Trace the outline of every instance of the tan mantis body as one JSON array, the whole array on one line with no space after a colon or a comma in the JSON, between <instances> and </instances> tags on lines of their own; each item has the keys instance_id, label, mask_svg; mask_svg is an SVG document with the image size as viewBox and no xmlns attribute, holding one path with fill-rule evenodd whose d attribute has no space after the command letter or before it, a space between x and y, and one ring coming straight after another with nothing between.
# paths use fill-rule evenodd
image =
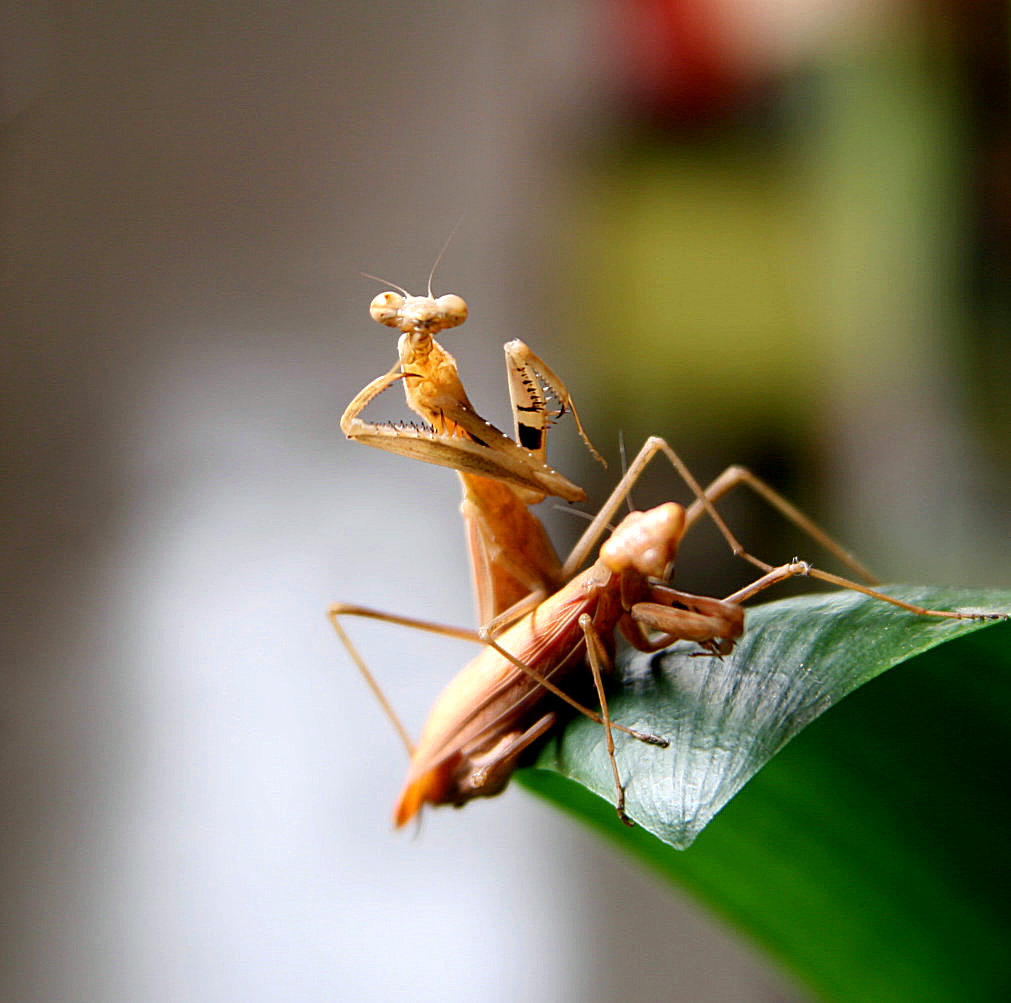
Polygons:
<instances>
[{"instance_id":1,"label":"tan mantis body","mask_svg":"<svg viewBox=\"0 0 1011 1003\"><path fill-rule=\"evenodd\" d=\"M651 580L662 576L673 559L684 528L685 511L679 504L668 503L646 512L628 514L601 549L600 559L508 629L459 673L436 701L413 755L407 781L394 816L398 827L416 815L424 803L461 805L473 797L494 795L503 789L523 753L555 725L560 704L545 687L516 663L535 668L539 675L557 685L590 662L603 710L612 761L613 745L601 678L612 665L617 629L639 650L655 650L677 639L692 640L715 652L726 653L743 630L744 611L735 604L678 592ZM615 766L619 814L623 815L623 788ZM647 631L661 631L660 637L651 639Z\"/></svg>"}]
</instances>

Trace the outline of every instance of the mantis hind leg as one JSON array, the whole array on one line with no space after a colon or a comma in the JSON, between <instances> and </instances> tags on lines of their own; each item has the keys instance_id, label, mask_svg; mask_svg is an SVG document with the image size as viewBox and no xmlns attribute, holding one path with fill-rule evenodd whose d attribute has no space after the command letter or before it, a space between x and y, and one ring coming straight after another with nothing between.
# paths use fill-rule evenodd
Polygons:
<instances>
[{"instance_id":1,"label":"mantis hind leg","mask_svg":"<svg viewBox=\"0 0 1011 1003\"><path fill-rule=\"evenodd\" d=\"M715 507L715 502L739 484L747 485L799 528L836 557L859 576L873 583L878 580L826 532L771 487L741 466L730 466L704 490L686 464L664 439L654 436L646 441L609 497L573 549L563 568L563 573L570 575L583 563L650 462L659 454L663 454L696 498L686 509L685 533L704 515L708 515L728 544L733 553L767 573L775 566L750 554L731 531Z\"/></svg>"},{"instance_id":2,"label":"mantis hind leg","mask_svg":"<svg viewBox=\"0 0 1011 1003\"><path fill-rule=\"evenodd\" d=\"M584 562L645 469L658 453L663 453L696 498L686 510L685 533L704 516L708 515L735 555L763 572L760 582L772 574L775 582L801 574L844 588L856 591L919 615L950 619L1002 618L1003 614L983 615L928 609L896 599L872 587L880 581L866 567L812 520L770 486L744 467L736 465L729 467L706 488L702 488L685 463L663 438L653 436L648 439L576 545L563 566L563 578L571 577ZM801 560L776 565L760 559L746 550L715 508L715 502L739 485L750 488L786 518L868 584L823 571ZM782 575L783 568L802 566L805 570ZM741 590L750 596L761 590L748 591L751 586Z\"/></svg>"},{"instance_id":3,"label":"mantis hind leg","mask_svg":"<svg viewBox=\"0 0 1011 1003\"><path fill-rule=\"evenodd\" d=\"M603 723L602 715L571 697L549 679L505 650L493 639L483 632L418 619L347 603L333 603L328 610L328 617L350 657L396 730L409 754L413 757L415 744L379 683L356 648L340 622L341 617L352 616L376 620L474 643L492 648L539 684L571 706L579 713L598 723ZM616 729L648 744L666 747L668 741L658 736L615 724Z\"/></svg>"}]
</instances>

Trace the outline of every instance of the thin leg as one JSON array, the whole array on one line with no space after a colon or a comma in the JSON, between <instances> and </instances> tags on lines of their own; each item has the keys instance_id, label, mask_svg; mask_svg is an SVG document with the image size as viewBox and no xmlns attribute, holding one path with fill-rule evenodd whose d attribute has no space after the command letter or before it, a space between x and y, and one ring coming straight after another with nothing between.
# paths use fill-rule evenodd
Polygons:
<instances>
[{"instance_id":1,"label":"thin leg","mask_svg":"<svg viewBox=\"0 0 1011 1003\"><path fill-rule=\"evenodd\" d=\"M743 467L734 465L728 468L708 486L703 499L699 499L686 510L685 532L706 512L711 511L712 504L739 484L749 487L791 522L857 574L873 586L880 581L857 559L791 503L762 480ZM797 560L774 568L754 558L740 547L735 538L725 535L737 555L766 570L767 574L731 597L729 601L740 602L773 584L798 575L804 575L869 596L917 615L956 620L1000 619L1002 614L978 615L931 609L897 599L867 585L818 569L806 562Z\"/></svg>"},{"instance_id":2,"label":"thin leg","mask_svg":"<svg viewBox=\"0 0 1011 1003\"><path fill-rule=\"evenodd\" d=\"M406 747L409 757L413 757L415 746L402 722L385 695L382 689L339 622L338 617L331 612L330 617L331 623L362 676L378 701Z\"/></svg>"},{"instance_id":3,"label":"thin leg","mask_svg":"<svg viewBox=\"0 0 1011 1003\"><path fill-rule=\"evenodd\" d=\"M567 703L580 713L599 724L604 722L600 714L580 703L540 673L517 658L481 632L417 619L346 603L335 603L328 609L328 618L365 681L374 694L407 748L409 754L413 755L414 743L377 681L339 622L341 616L355 616L377 620L488 646L492 648L539 684ZM666 747L668 742L659 736L616 725L618 729L645 743Z\"/></svg>"},{"instance_id":4,"label":"thin leg","mask_svg":"<svg viewBox=\"0 0 1011 1003\"><path fill-rule=\"evenodd\" d=\"M774 569L748 585L736 591L726 598L723 602L742 603L770 586L797 576L807 576L812 570L810 565L801 561L794 561Z\"/></svg>"},{"instance_id":5,"label":"thin leg","mask_svg":"<svg viewBox=\"0 0 1011 1003\"><path fill-rule=\"evenodd\" d=\"M492 639L497 636L514 623L530 612L538 605L547 598L547 594L541 587L494 617L481 627L481 632Z\"/></svg>"},{"instance_id":6,"label":"thin leg","mask_svg":"<svg viewBox=\"0 0 1011 1003\"><path fill-rule=\"evenodd\" d=\"M877 580L867 569L811 520L769 486L742 467L729 467L704 492L681 459L663 438L650 436L609 498L578 542L563 567L563 580L567 580L585 560L630 489L656 454L662 452L697 498L686 510L686 531L705 513L710 517L736 556L747 561L767 575L777 575L785 565L775 566L750 554L731 531L714 507L714 501L740 483L749 486L787 518L861 576L876 584ZM834 585L856 591L919 615L958 620L1001 619L1003 614L979 615L928 609L896 599L870 587L816 568L803 562L794 561L807 569L803 574ZM773 581L784 580L775 576Z\"/></svg>"},{"instance_id":7,"label":"thin leg","mask_svg":"<svg viewBox=\"0 0 1011 1003\"><path fill-rule=\"evenodd\" d=\"M577 701L545 676L526 664L502 647L493 638L486 638L485 643L551 693L568 704L580 713L599 724L605 724L605 717ZM642 732L614 723L614 728L644 743L666 748L669 744L667 740L651 733ZM613 727L607 723L607 728Z\"/></svg>"},{"instance_id":8,"label":"thin leg","mask_svg":"<svg viewBox=\"0 0 1011 1003\"><path fill-rule=\"evenodd\" d=\"M466 641L481 643L483 639L478 631L404 616L357 605L342 603L333 603L328 610L328 615L332 622L339 616L353 616L372 619Z\"/></svg>"},{"instance_id":9,"label":"thin leg","mask_svg":"<svg viewBox=\"0 0 1011 1003\"><path fill-rule=\"evenodd\" d=\"M872 588L813 567L806 562L796 560L772 570L754 582L727 597L725 601L735 603L743 602L772 585L796 576L809 576L860 593L918 615L953 620L1000 620L1008 618L1006 614L997 613L987 614L973 614L931 609L900 600Z\"/></svg>"},{"instance_id":10,"label":"thin leg","mask_svg":"<svg viewBox=\"0 0 1011 1003\"><path fill-rule=\"evenodd\" d=\"M616 808L619 819L627 826L634 825L625 812L625 793L617 766L611 719L603 682L603 669L606 659L606 654L589 615L584 612L578 620L584 634L588 661L591 669L601 708L602 723L605 731L607 750L614 778L616 790Z\"/></svg>"},{"instance_id":11,"label":"thin leg","mask_svg":"<svg viewBox=\"0 0 1011 1003\"><path fill-rule=\"evenodd\" d=\"M328 610L328 616L335 630L365 681L370 688L405 745L409 755L413 756L415 746L402 722L385 695L381 687L339 622L341 616L356 616L375 619L455 638L480 642L480 637L476 632L382 612L359 606L335 602Z\"/></svg>"},{"instance_id":12,"label":"thin leg","mask_svg":"<svg viewBox=\"0 0 1011 1003\"><path fill-rule=\"evenodd\" d=\"M985 621L990 620L1008 620L1008 613L964 613L952 611L930 609L894 598L875 589L819 569L809 566L806 574L819 580L864 594L875 599L880 600L918 615L955 620Z\"/></svg>"},{"instance_id":13,"label":"thin leg","mask_svg":"<svg viewBox=\"0 0 1011 1003\"><path fill-rule=\"evenodd\" d=\"M764 571L771 570L772 566L748 555L726 525L714 506L688 468L663 438L651 436L646 441L611 494L574 547L562 568L562 579L567 582L586 561L624 500L645 469L658 452L663 452L695 496L697 501L709 515L734 552Z\"/></svg>"},{"instance_id":14,"label":"thin leg","mask_svg":"<svg viewBox=\"0 0 1011 1003\"><path fill-rule=\"evenodd\" d=\"M746 482L743 476L729 483L723 483L730 471L745 468L730 468L705 492L684 462L662 437L649 437L605 503L575 546L563 566L563 580L568 580L586 560L618 509L653 458L662 452L695 496L695 501L686 509L686 530L706 512L728 544L733 553L765 572L771 571L774 566L748 553L726 524L716 509L714 502L738 482ZM846 551L797 509L757 478L753 478L755 489L781 512L833 553L845 555ZM714 489L720 489L715 496L710 492Z\"/></svg>"},{"instance_id":15,"label":"thin leg","mask_svg":"<svg viewBox=\"0 0 1011 1003\"><path fill-rule=\"evenodd\" d=\"M874 575L851 553L844 548L788 500L769 485L746 468L738 465L733 465L721 473L705 490L705 494L713 504L740 484L747 486L798 528L869 584L880 584L880 580ZM686 511L685 527L686 531L706 512L705 508L698 500L690 505Z\"/></svg>"}]
</instances>

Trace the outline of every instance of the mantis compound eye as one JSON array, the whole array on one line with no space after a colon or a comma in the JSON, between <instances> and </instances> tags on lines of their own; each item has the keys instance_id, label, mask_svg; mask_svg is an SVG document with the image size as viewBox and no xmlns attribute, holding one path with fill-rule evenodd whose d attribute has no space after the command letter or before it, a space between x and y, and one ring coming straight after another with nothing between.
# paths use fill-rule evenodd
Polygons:
<instances>
[{"instance_id":1,"label":"mantis compound eye","mask_svg":"<svg viewBox=\"0 0 1011 1003\"><path fill-rule=\"evenodd\" d=\"M469 314L468 306L461 296L453 294L440 296L435 302L443 319L443 327L448 328L458 326L465 322Z\"/></svg>"},{"instance_id":2,"label":"mantis compound eye","mask_svg":"<svg viewBox=\"0 0 1011 1003\"><path fill-rule=\"evenodd\" d=\"M400 316L405 301L403 296L393 291L387 291L375 296L370 305L370 314L373 320L386 326L395 327L400 327Z\"/></svg>"}]
</instances>

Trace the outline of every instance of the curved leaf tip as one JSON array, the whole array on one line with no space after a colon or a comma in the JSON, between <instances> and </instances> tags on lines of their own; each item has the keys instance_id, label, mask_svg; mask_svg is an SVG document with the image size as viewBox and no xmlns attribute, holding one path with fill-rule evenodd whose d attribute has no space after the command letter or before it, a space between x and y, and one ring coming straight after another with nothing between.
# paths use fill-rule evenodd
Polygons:
<instances>
[{"instance_id":1,"label":"curved leaf tip","mask_svg":"<svg viewBox=\"0 0 1011 1003\"><path fill-rule=\"evenodd\" d=\"M925 650L988 625L994 621L953 621L917 616L853 591L786 599L748 610L745 632L732 655L721 658L699 653L697 646L681 642L652 656L635 652L620 658L608 697L613 719L619 723L670 738L670 747L662 750L616 733L618 766L625 783L628 815L639 825L676 849L686 849L719 811L792 737L849 693L886 670ZM615 791L601 727L582 717L571 720L541 751L535 767L569 777L613 803ZM1011 610L1011 592L915 587L895 587L891 595L927 607L982 613Z\"/></svg>"}]
</instances>

